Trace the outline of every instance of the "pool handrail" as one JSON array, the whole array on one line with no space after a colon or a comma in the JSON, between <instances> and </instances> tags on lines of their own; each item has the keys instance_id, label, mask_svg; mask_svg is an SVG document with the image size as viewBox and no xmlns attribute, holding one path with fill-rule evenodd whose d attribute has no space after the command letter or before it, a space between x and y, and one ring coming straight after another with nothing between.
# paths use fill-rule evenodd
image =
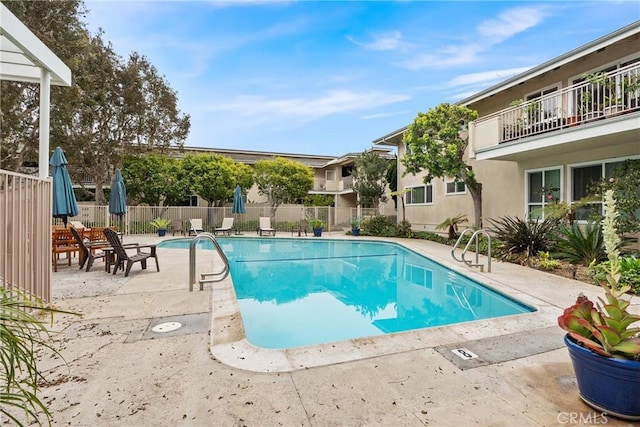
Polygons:
<instances>
[{"instance_id":1,"label":"pool handrail","mask_svg":"<svg viewBox=\"0 0 640 427\"><path fill-rule=\"evenodd\" d=\"M451 252L453 259L457 261L462 262L471 267L479 267L482 273L484 270L484 264L479 263L479 241L478 236L481 234L487 238L488 246L488 251L487 272L491 272L491 237L488 231L483 229L476 230L475 232L470 228L464 230L460 235ZM472 235L461 254L461 259L456 258L455 252L465 234L470 231L474 233ZM465 255L474 241L475 241L475 264L465 258Z\"/></svg>"},{"instance_id":2,"label":"pool handrail","mask_svg":"<svg viewBox=\"0 0 640 427\"><path fill-rule=\"evenodd\" d=\"M199 234L192 239L189 246L189 291L192 292L195 281L196 255L196 244L198 240L209 239L213 244L224 265L222 271L216 272L202 273L199 282L199 290L202 291L204 283L217 282L225 279L229 273L229 262L227 257L217 241L214 235L207 232ZM222 277L214 277L216 278L205 279L206 276L219 276L222 275Z\"/></svg>"}]
</instances>

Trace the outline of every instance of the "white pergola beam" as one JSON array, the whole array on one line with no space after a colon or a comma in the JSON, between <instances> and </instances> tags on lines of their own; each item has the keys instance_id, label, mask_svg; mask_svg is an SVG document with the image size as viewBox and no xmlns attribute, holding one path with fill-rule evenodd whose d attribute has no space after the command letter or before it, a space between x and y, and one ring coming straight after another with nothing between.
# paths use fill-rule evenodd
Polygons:
<instances>
[{"instance_id":1,"label":"white pergola beam","mask_svg":"<svg viewBox=\"0 0 640 427\"><path fill-rule=\"evenodd\" d=\"M49 173L48 161L49 155L49 125L50 103L50 85L71 86L71 70L4 5L0 2L0 80L8 80L40 84L39 133L39 163L38 174L40 178L46 178Z\"/></svg>"},{"instance_id":2,"label":"white pergola beam","mask_svg":"<svg viewBox=\"0 0 640 427\"><path fill-rule=\"evenodd\" d=\"M35 68L37 72L22 76L29 82L40 83L41 77L39 69L43 68L48 70L51 75L51 85L70 86L72 82L70 69L8 9L0 2L0 63L5 63L5 52L12 53L6 61L15 62L15 54L22 55L24 59L19 63ZM5 76L0 68L0 80L14 80Z\"/></svg>"}]
</instances>

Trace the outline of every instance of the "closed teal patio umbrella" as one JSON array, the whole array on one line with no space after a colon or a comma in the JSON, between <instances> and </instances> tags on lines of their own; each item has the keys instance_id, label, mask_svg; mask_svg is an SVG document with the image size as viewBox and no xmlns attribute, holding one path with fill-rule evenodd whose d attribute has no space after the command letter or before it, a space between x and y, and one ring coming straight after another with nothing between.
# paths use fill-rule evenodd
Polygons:
<instances>
[{"instance_id":1,"label":"closed teal patio umbrella","mask_svg":"<svg viewBox=\"0 0 640 427\"><path fill-rule=\"evenodd\" d=\"M232 212L234 214L243 214L246 212L243 199L241 187L238 184L235 188L234 192L234 196Z\"/></svg>"},{"instance_id":2,"label":"closed teal patio umbrella","mask_svg":"<svg viewBox=\"0 0 640 427\"><path fill-rule=\"evenodd\" d=\"M127 213L127 209L126 198L126 190L125 186L120 169L116 169L114 179L112 183L109 201L109 213L115 215L121 216Z\"/></svg>"},{"instance_id":3,"label":"closed teal patio umbrella","mask_svg":"<svg viewBox=\"0 0 640 427\"><path fill-rule=\"evenodd\" d=\"M232 211L233 214L243 214L246 212L243 199L241 187L237 184L234 191L234 195ZM236 227L236 234L240 234L238 225Z\"/></svg>"},{"instance_id":4,"label":"closed teal patio umbrella","mask_svg":"<svg viewBox=\"0 0 640 427\"><path fill-rule=\"evenodd\" d=\"M112 182L108 208L110 214L115 215L121 218L127 211L126 194L126 188L122 176L120 169L116 169L113 182Z\"/></svg>"},{"instance_id":5,"label":"closed teal patio umbrella","mask_svg":"<svg viewBox=\"0 0 640 427\"><path fill-rule=\"evenodd\" d=\"M78 216L79 209L68 171L66 166L67 161L63 151L60 147L56 147L50 159L49 163L52 167L51 173L53 194L52 213L53 217L62 219L66 228L68 217Z\"/></svg>"}]
</instances>

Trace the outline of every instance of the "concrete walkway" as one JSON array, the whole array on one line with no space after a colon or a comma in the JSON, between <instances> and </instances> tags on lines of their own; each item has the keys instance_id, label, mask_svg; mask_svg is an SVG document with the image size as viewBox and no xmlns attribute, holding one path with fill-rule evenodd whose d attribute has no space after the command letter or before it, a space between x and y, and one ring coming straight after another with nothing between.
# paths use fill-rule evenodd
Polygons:
<instances>
[{"instance_id":1,"label":"concrete walkway","mask_svg":"<svg viewBox=\"0 0 640 427\"><path fill-rule=\"evenodd\" d=\"M62 264L53 277L54 303L61 309L76 311L83 316L55 315L54 339L62 357L42 353L39 361L48 381L41 389L41 395L53 414L55 425L86 426L502 426L633 425L601 414L586 406L578 397L573 371L556 320L563 307L571 304L580 290L593 297L600 295L596 287L510 264L494 262L492 273L482 273L450 262L450 248L426 241L402 240L409 247L539 308L536 313L312 347L283 354L288 365L271 372L260 351L249 346L237 332L224 331L215 319L229 319L229 301L219 298L220 290L230 286L230 280L202 291L188 292L188 250L159 248L160 274L152 261L146 271L135 265L129 278L105 273L99 261L89 273ZM474 365L463 365L449 350L462 347L470 349L482 359ZM185 326L173 332L157 333L150 330L157 324L180 320ZM198 271L209 271L214 268L211 258L199 255ZM127 236L127 242L159 241L153 236Z\"/></svg>"}]
</instances>

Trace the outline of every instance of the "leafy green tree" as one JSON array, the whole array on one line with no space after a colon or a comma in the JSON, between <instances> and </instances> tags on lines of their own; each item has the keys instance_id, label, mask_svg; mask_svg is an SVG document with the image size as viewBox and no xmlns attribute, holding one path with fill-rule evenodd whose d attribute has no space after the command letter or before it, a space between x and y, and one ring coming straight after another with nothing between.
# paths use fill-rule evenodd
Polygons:
<instances>
[{"instance_id":1,"label":"leafy green tree","mask_svg":"<svg viewBox=\"0 0 640 427\"><path fill-rule=\"evenodd\" d=\"M3 169L27 173L21 166L36 166L38 162L39 132L39 110L40 89L39 84L2 80L0 84L0 163ZM5 1L1 2L19 19L48 47L71 68L74 81L76 77L76 63L87 35L82 20L88 12L80 0L60 1ZM51 86L51 119L53 128L56 118L63 112L71 107L64 101L72 89L67 87ZM51 134L52 146L60 145Z\"/></svg>"},{"instance_id":2,"label":"leafy green tree","mask_svg":"<svg viewBox=\"0 0 640 427\"><path fill-rule=\"evenodd\" d=\"M313 187L314 179L314 174L312 168L296 161L278 157L272 160L262 160L257 162L255 166L255 180L260 194L266 195L271 208L271 220L274 221L277 208L283 203L289 202L304 198Z\"/></svg>"},{"instance_id":3,"label":"leafy green tree","mask_svg":"<svg viewBox=\"0 0 640 427\"><path fill-rule=\"evenodd\" d=\"M358 202L364 207L372 207L377 209L380 203L386 200L385 194L387 183L386 173L389 166L389 160L381 156L376 151L365 151L356 157L354 161L355 165L352 174L354 180L353 189L358 195Z\"/></svg>"},{"instance_id":4,"label":"leafy green tree","mask_svg":"<svg viewBox=\"0 0 640 427\"><path fill-rule=\"evenodd\" d=\"M331 206L334 201L334 197L329 195L319 194L308 194L303 200L304 206Z\"/></svg>"},{"instance_id":5,"label":"leafy green tree","mask_svg":"<svg viewBox=\"0 0 640 427\"><path fill-rule=\"evenodd\" d=\"M150 153L145 155L129 155L124 157L122 170L123 178L127 191L128 203L134 205L141 204L147 204L152 206L181 205L185 199L191 195L187 181L184 178L180 160L164 155Z\"/></svg>"},{"instance_id":6,"label":"leafy green tree","mask_svg":"<svg viewBox=\"0 0 640 427\"><path fill-rule=\"evenodd\" d=\"M398 160L394 159L388 163L388 167L386 173L386 180L390 190L392 198L394 202L395 208L397 209L398 190L397 183L398 182L397 177L397 161Z\"/></svg>"},{"instance_id":7,"label":"leafy green tree","mask_svg":"<svg viewBox=\"0 0 640 427\"><path fill-rule=\"evenodd\" d=\"M215 154L191 154L185 156L182 162L182 168L185 174L185 178L192 190L208 202L208 206L223 206L225 202L231 202L233 199L233 193L236 185L240 185L242 189L247 189L253 185L253 172L250 166L242 163L236 163L231 158Z\"/></svg>"},{"instance_id":8,"label":"leafy green tree","mask_svg":"<svg viewBox=\"0 0 640 427\"><path fill-rule=\"evenodd\" d=\"M85 176L91 177L96 187L96 203L107 204L102 190L112 168L121 166L124 155L154 150L162 150L171 145L182 146L191 126L189 116L181 114L177 107L177 96L166 81L146 58L133 52L126 62L115 53L110 43L104 41L102 31L93 37L80 19L87 13L80 1L40 1L36 2L9 2L5 3L40 39L70 67L74 81L70 88L52 87L50 131L52 146L62 146L69 162L69 170L73 180L82 185ZM2 111L0 157L3 167L18 170L25 162L37 162L39 90L37 84L26 85L18 82L2 82Z\"/></svg>"},{"instance_id":9,"label":"leafy green tree","mask_svg":"<svg viewBox=\"0 0 640 427\"><path fill-rule=\"evenodd\" d=\"M445 103L437 106L424 113L419 113L412 124L408 128L403 137L403 141L408 147L408 152L402 160L408 173L416 174L425 171L424 183L429 183L436 177L440 178L451 177L464 182L473 200L474 208L474 226L482 228L482 184L476 180L476 176L471 166L466 163L464 158L468 145L467 124L478 117L477 112L464 106Z\"/></svg>"},{"instance_id":10,"label":"leafy green tree","mask_svg":"<svg viewBox=\"0 0 640 427\"><path fill-rule=\"evenodd\" d=\"M618 215L616 219L616 227L619 233L632 233L640 231L640 159L627 159L619 167L615 169L611 178L603 180L600 191L602 195L609 189L613 189Z\"/></svg>"},{"instance_id":11,"label":"leafy green tree","mask_svg":"<svg viewBox=\"0 0 640 427\"><path fill-rule=\"evenodd\" d=\"M68 157L72 176L77 180L82 176L91 176L96 186L96 203L104 204L102 189L111 168L121 165L123 157L128 154L155 151L161 152L170 145L182 146L189 130L189 117L180 115L176 107L178 98L165 81L148 61L134 53L126 64L113 52L111 46L103 43L99 35L90 39L84 72L77 76L76 108L57 129L63 130L59 136L63 146L75 146Z\"/></svg>"}]
</instances>

